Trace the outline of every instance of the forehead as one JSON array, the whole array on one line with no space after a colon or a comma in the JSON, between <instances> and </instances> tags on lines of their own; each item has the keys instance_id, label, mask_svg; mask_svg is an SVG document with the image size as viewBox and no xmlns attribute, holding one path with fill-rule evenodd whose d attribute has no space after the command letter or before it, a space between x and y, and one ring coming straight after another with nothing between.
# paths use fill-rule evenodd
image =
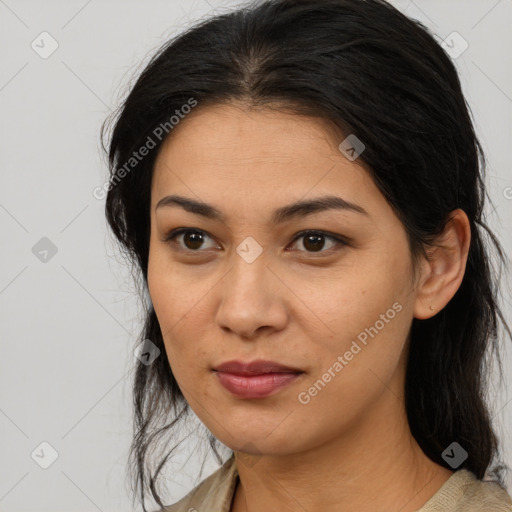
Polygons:
<instances>
[{"instance_id":1,"label":"forehead","mask_svg":"<svg viewBox=\"0 0 512 512\"><path fill-rule=\"evenodd\" d=\"M175 155L184 151L197 158L206 157L217 160L221 158L224 163L239 162L245 158L257 159L292 160L297 159L300 154L315 152L322 154L331 151L337 147L336 139L340 138L342 134L334 135L334 126L319 118L296 115L273 109L249 109L238 105L223 104L204 107L199 106L184 118L173 130L164 143L161 152L171 152Z\"/></svg>"},{"instance_id":2,"label":"forehead","mask_svg":"<svg viewBox=\"0 0 512 512\"><path fill-rule=\"evenodd\" d=\"M349 161L338 148L344 137L340 130L320 118L301 116L273 109L249 109L234 105L221 104L204 107L199 106L175 127L162 146L155 164L152 186L152 208L165 195L173 193L196 196L206 201L208 197L217 204L244 198L255 206L268 203L281 204L285 198L296 200L309 195L314 196L337 193L354 202L365 199L365 194L379 193L361 161Z\"/></svg>"}]
</instances>

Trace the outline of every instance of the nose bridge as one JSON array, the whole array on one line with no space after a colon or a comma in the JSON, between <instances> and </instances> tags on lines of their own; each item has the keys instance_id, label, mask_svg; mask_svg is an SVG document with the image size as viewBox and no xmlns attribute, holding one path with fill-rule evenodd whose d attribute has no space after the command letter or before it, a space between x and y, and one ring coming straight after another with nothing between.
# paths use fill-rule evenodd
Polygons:
<instances>
[{"instance_id":1,"label":"nose bridge","mask_svg":"<svg viewBox=\"0 0 512 512\"><path fill-rule=\"evenodd\" d=\"M236 252L233 252L230 270L223 281L219 306L216 319L219 326L228 329L245 337L250 337L260 326L270 326L280 329L287 318L273 274L267 267L268 261L263 251L256 255L255 247L250 240L239 245Z\"/></svg>"},{"instance_id":2,"label":"nose bridge","mask_svg":"<svg viewBox=\"0 0 512 512\"><path fill-rule=\"evenodd\" d=\"M226 277L226 281L224 285L224 300L237 299L238 304L242 300L247 303L265 300L266 295L270 293L269 286L272 287L269 281L269 271L267 268L268 261L266 256L262 250L258 256L253 246L246 242L242 242L237 248L232 257L231 270Z\"/></svg>"}]
</instances>

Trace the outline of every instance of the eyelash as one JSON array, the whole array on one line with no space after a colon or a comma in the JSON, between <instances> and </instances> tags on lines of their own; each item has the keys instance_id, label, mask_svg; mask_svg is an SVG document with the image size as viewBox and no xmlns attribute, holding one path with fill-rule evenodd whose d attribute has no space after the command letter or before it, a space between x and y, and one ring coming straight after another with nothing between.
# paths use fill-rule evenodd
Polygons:
<instances>
[{"instance_id":1,"label":"eyelash","mask_svg":"<svg viewBox=\"0 0 512 512\"><path fill-rule=\"evenodd\" d=\"M348 244L347 240L335 235L319 230L307 230L298 233L292 241L292 244L301 238L303 238L309 235L320 235L327 239L337 242L341 246L338 250L342 247L347 246ZM198 234L213 239L209 234L201 230L193 228L177 228L168 233L163 240L163 242L178 244L173 240L178 236L189 232ZM333 249L337 250L333 247L326 250L321 250L317 252L311 251L300 251L314 256L317 254L328 253ZM201 249L195 250L180 247L179 250L190 253L198 253L203 252Z\"/></svg>"}]
</instances>

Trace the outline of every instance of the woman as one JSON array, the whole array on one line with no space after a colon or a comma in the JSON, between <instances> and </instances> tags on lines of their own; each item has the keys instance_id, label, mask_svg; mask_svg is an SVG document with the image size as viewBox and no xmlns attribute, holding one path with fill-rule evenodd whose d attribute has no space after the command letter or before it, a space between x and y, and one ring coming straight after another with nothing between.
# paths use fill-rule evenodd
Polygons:
<instances>
[{"instance_id":1,"label":"woman","mask_svg":"<svg viewBox=\"0 0 512 512\"><path fill-rule=\"evenodd\" d=\"M452 60L420 23L409 19L383 0L272 0L209 19L166 44L146 67L120 110L110 140L109 154L111 175L105 211L111 229L142 275L141 294L148 293L148 305L134 387L136 429L132 450L132 461L144 511L147 487L160 507L168 511L265 511L273 510L342 511L511 511L512 502L504 489L497 439L485 401L487 357L497 345L497 325L504 320L498 305L490 263L491 248L503 259L502 249L484 222L484 160ZM175 449L167 450L154 472L151 455L162 438L170 440L191 409L208 430L210 443L221 464L217 448L225 444L232 453L219 469L176 504L165 508L155 481Z\"/></svg>"}]
</instances>

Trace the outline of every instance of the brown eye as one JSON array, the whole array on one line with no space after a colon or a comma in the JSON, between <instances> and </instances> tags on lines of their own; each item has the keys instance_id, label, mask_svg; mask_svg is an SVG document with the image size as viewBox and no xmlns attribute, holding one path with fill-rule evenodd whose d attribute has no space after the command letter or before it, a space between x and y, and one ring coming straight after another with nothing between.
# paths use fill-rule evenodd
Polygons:
<instances>
[{"instance_id":1,"label":"brown eye","mask_svg":"<svg viewBox=\"0 0 512 512\"><path fill-rule=\"evenodd\" d=\"M183 241L186 247L193 250L199 249L204 242L203 240L203 236L201 233L193 232L187 232L183 234Z\"/></svg>"},{"instance_id":2,"label":"brown eye","mask_svg":"<svg viewBox=\"0 0 512 512\"><path fill-rule=\"evenodd\" d=\"M218 248L208 234L200 230L186 228L182 228L171 231L163 241L171 243L178 246L179 250L199 253L206 249ZM328 234L321 231L307 231L299 234L294 240L294 243L302 239L302 245L304 249L299 249L300 252L305 252L310 254L319 253L324 253L338 246L342 247L348 245L346 241L340 237ZM204 244L208 239L212 240L213 246L208 247Z\"/></svg>"},{"instance_id":3,"label":"brown eye","mask_svg":"<svg viewBox=\"0 0 512 512\"><path fill-rule=\"evenodd\" d=\"M302 245L306 250L301 252L317 253L326 252L337 245L347 245L347 243L341 238L321 232L310 231L308 232L304 232L295 238L295 242L302 239ZM326 241L331 243L331 245L327 244L327 248L325 251Z\"/></svg>"},{"instance_id":4,"label":"brown eye","mask_svg":"<svg viewBox=\"0 0 512 512\"><path fill-rule=\"evenodd\" d=\"M309 251L315 251L313 252L321 251L325 244L325 237L322 235L318 235L315 234L311 235L306 235L303 239L303 246Z\"/></svg>"},{"instance_id":5,"label":"brown eye","mask_svg":"<svg viewBox=\"0 0 512 512\"><path fill-rule=\"evenodd\" d=\"M168 234L164 240L166 242L171 242L177 245L182 249L194 252L199 252L200 249L205 249L204 244L206 239L210 239L210 237L205 233L199 230L187 229L182 229L180 230L175 230ZM182 241L180 244L179 238L182 237ZM207 249L214 247L206 247Z\"/></svg>"}]
</instances>

